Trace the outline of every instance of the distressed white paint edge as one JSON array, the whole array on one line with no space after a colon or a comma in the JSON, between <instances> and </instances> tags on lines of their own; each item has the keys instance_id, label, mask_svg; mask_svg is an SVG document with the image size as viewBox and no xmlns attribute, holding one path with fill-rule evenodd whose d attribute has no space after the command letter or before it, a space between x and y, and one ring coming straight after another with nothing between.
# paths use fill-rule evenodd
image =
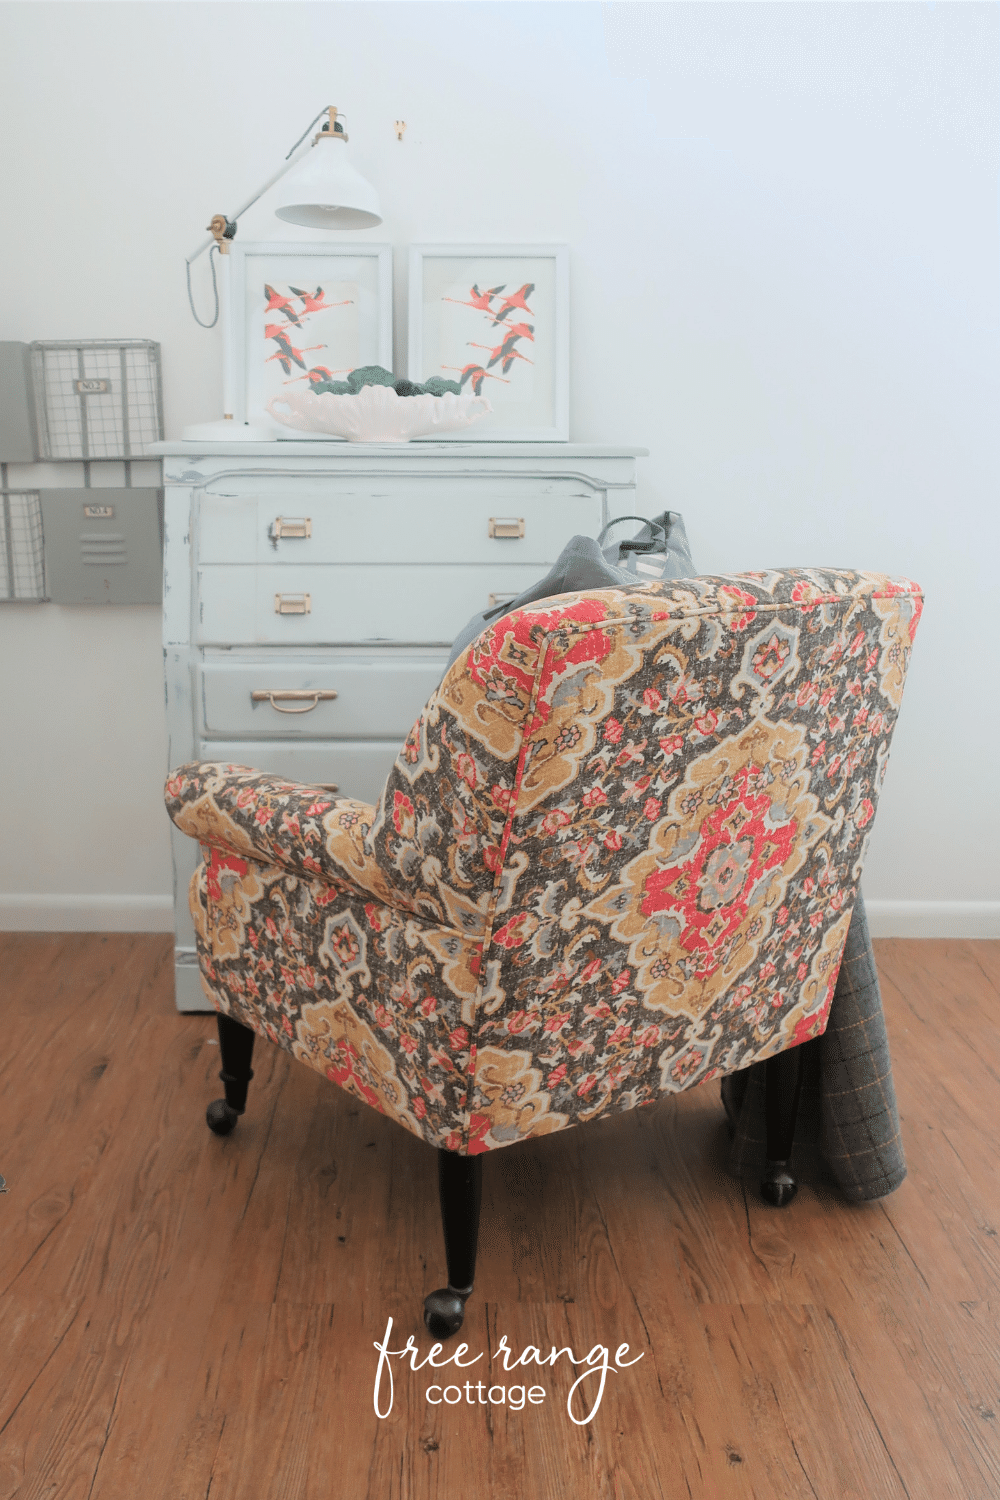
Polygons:
<instances>
[{"instance_id":1,"label":"distressed white paint edge","mask_svg":"<svg viewBox=\"0 0 1000 1500\"><path fill-rule=\"evenodd\" d=\"M172 901L168 895L80 894L0 894L0 931L172 932ZM865 902L872 937L999 939L1000 935L1000 902L870 901Z\"/></svg>"},{"instance_id":2,"label":"distressed white paint edge","mask_svg":"<svg viewBox=\"0 0 1000 1500\"><path fill-rule=\"evenodd\" d=\"M870 900L866 899L865 906L872 938L925 938L1000 939L1000 902L971 902Z\"/></svg>"},{"instance_id":3,"label":"distressed white paint edge","mask_svg":"<svg viewBox=\"0 0 1000 1500\"><path fill-rule=\"evenodd\" d=\"M76 894L0 893L0 931L49 932L173 932L173 903L170 895L99 893Z\"/></svg>"}]
</instances>

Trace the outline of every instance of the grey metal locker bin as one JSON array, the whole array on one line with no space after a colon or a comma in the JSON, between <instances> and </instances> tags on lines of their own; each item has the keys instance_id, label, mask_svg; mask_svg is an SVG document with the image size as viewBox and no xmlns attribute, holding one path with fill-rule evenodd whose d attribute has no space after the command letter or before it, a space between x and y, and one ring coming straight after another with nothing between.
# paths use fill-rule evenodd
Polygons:
<instances>
[{"instance_id":1,"label":"grey metal locker bin","mask_svg":"<svg viewBox=\"0 0 1000 1500\"><path fill-rule=\"evenodd\" d=\"M30 350L27 344L9 341L0 341L0 463L30 463L38 458L38 448L32 383Z\"/></svg>"},{"instance_id":2,"label":"grey metal locker bin","mask_svg":"<svg viewBox=\"0 0 1000 1500\"><path fill-rule=\"evenodd\" d=\"M127 460L142 457L147 445L163 437L163 426L159 344L148 340L35 341L31 347L39 440L43 458L56 461Z\"/></svg>"},{"instance_id":3,"label":"grey metal locker bin","mask_svg":"<svg viewBox=\"0 0 1000 1500\"><path fill-rule=\"evenodd\" d=\"M45 601L42 522L39 492L34 490L0 491L0 602L40 603Z\"/></svg>"},{"instance_id":4,"label":"grey metal locker bin","mask_svg":"<svg viewBox=\"0 0 1000 1500\"><path fill-rule=\"evenodd\" d=\"M70 605L127 604L154 604L162 601L162 490L151 488L61 488L41 491L48 596L54 604Z\"/></svg>"}]
</instances>

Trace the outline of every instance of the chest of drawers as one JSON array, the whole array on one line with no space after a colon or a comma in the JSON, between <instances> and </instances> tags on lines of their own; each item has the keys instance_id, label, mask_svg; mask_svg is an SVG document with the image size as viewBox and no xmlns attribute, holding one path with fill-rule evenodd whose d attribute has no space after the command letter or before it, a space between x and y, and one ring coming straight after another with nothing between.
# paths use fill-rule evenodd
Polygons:
<instances>
[{"instance_id":1,"label":"chest of drawers","mask_svg":"<svg viewBox=\"0 0 1000 1500\"><path fill-rule=\"evenodd\" d=\"M375 803L401 742L442 675L452 640L473 613L515 596L545 573L573 533L595 535L611 518L636 513L636 461L646 450L563 444L448 444L362 445L290 440L265 444L158 443L151 451L163 455L165 494L163 622L169 768L194 758L245 764ZM186 891L199 855L194 843L173 831L176 999L179 1010L204 1010Z\"/></svg>"}]
</instances>

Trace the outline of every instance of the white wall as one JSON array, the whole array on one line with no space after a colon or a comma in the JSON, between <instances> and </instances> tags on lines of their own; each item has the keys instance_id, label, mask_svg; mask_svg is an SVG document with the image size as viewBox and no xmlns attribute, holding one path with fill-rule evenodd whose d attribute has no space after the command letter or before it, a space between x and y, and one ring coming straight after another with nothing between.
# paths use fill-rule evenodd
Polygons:
<instances>
[{"instance_id":1,"label":"white wall","mask_svg":"<svg viewBox=\"0 0 1000 1500\"><path fill-rule=\"evenodd\" d=\"M986 933L997 918L996 667L998 440L1000 19L994 4L278 4L92 3L3 5L0 83L6 143L1 159L3 338L148 336L162 343L167 431L218 414L219 342L188 314L182 265L212 213L246 198L324 103L346 110L356 163L379 188L387 222L370 236L397 246L397 369L405 368L405 245L418 240L566 240L572 248L572 439L647 444L641 489L646 510L681 509L701 571L819 562L916 576L928 597L865 881L881 931ZM3 844L0 917L15 925L167 925L170 863L160 793L164 759L158 611L151 608L88 610L1 607ZM280 231L265 200L240 223L244 239ZM200 309L209 306L206 262L195 277ZM391 128L397 117L409 122L402 145ZM280 237L322 238L281 225Z\"/></svg>"}]
</instances>

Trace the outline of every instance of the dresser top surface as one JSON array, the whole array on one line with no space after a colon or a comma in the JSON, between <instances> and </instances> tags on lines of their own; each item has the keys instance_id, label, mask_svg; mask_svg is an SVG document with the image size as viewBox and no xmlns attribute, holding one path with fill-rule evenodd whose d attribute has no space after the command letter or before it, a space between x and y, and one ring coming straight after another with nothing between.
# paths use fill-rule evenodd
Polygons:
<instances>
[{"instance_id":1,"label":"dresser top surface","mask_svg":"<svg viewBox=\"0 0 1000 1500\"><path fill-rule=\"evenodd\" d=\"M352 443L344 440L291 438L264 442L217 442L170 440L147 445L146 455L240 458L279 458L283 460L293 457L408 459L416 457L466 459L530 458L569 459L629 459L649 456L649 450L643 447L552 442L439 442L420 440L398 443Z\"/></svg>"}]
</instances>

